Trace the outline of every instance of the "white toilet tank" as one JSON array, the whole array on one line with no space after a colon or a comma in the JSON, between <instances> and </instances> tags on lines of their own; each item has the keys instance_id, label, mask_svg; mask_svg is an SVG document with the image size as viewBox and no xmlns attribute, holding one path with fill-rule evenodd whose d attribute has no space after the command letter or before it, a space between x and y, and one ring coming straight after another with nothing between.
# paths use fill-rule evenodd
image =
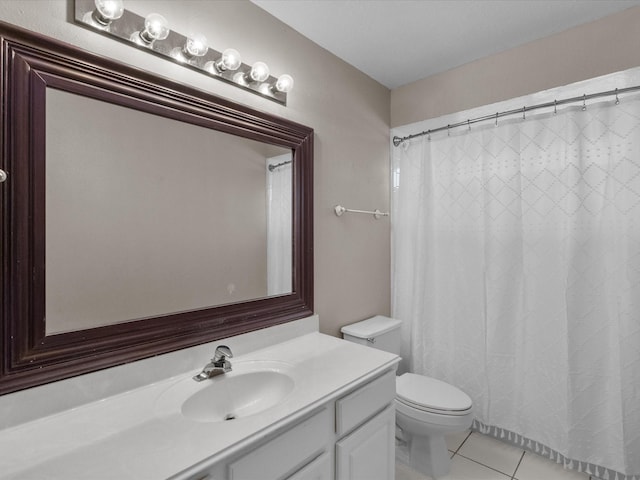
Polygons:
<instances>
[{"instance_id":1,"label":"white toilet tank","mask_svg":"<svg viewBox=\"0 0 640 480\"><path fill-rule=\"evenodd\" d=\"M401 346L401 322L402 321L379 315L374 317L342 327L341 330L344 339L350 341L399 355Z\"/></svg>"}]
</instances>

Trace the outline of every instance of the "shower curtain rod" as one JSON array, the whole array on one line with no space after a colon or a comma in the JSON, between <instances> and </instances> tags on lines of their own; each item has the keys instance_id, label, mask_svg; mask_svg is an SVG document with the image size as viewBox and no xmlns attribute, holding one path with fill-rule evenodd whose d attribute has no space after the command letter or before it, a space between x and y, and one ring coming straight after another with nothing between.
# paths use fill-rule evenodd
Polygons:
<instances>
[{"instance_id":1,"label":"shower curtain rod","mask_svg":"<svg viewBox=\"0 0 640 480\"><path fill-rule=\"evenodd\" d=\"M429 135L433 133L463 126L468 126L480 122L490 120L495 120L497 125L498 118L510 115L522 114L524 118L526 112L542 108L547 108L554 107L554 113L557 106L582 101L583 103L583 109L586 109L586 101L595 98L616 95L616 104L620 103L617 95L629 92L640 90L640 85L636 86L596 93L587 95L585 94L581 96L534 105L529 107L525 106L519 109L515 109L475 118L460 122L428 130L418 133L402 137L393 136L393 145L396 147L405 141L425 135Z\"/></svg>"},{"instance_id":2,"label":"shower curtain rod","mask_svg":"<svg viewBox=\"0 0 640 480\"><path fill-rule=\"evenodd\" d=\"M290 160L288 161L284 161L280 163L276 164L269 165L268 168L269 171L272 172L276 169L287 164L289 164L293 162Z\"/></svg>"}]
</instances>

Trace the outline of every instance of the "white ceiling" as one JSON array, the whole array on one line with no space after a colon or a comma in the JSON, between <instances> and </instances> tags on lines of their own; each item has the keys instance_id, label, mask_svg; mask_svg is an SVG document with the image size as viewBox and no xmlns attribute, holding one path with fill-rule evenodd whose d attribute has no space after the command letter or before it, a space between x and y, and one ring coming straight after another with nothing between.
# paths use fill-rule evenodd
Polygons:
<instances>
[{"instance_id":1,"label":"white ceiling","mask_svg":"<svg viewBox=\"0 0 640 480\"><path fill-rule=\"evenodd\" d=\"M394 88L458 66L623 10L640 4L640 0L251 0L257 5L313 41L389 88Z\"/></svg>"}]
</instances>

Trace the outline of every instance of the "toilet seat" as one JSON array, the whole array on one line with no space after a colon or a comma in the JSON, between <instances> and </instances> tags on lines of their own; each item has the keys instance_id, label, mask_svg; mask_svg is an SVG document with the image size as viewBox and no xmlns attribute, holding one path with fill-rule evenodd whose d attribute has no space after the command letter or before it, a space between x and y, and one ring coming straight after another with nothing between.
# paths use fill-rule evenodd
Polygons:
<instances>
[{"instance_id":1,"label":"toilet seat","mask_svg":"<svg viewBox=\"0 0 640 480\"><path fill-rule=\"evenodd\" d=\"M469 414L472 408L472 402L469 396L457 388L445 382L432 378L420 375L410 373L406 373L396 378L396 401L406 405L411 408L435 414L451 416L463 416Z\"/></svg>"}]
</instances>

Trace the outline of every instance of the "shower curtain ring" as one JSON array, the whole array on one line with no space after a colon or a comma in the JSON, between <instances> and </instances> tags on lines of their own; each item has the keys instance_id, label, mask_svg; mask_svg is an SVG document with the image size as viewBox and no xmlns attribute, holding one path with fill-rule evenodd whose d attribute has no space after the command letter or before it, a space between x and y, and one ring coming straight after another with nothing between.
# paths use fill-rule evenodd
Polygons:
<instances>
[{"instance_id":1,"label":"shower curtain ring","mask_svg":"<svg viewBox=\"0 0 640 480\"><path fill-rule=\"evenodd\" d=\"M583 102L582 111L586 111L587 107L586 106L586 94L583 94Z\"/></svg>"},{"instance_id":2,"label":"shower curtain ring","mask_svg":"<svg viewBox=\"0 0 640 480\"><path fill-rule=\"evenodd\" d=\"M468 127L468 131L472 130L471 129L470 124L470 119L467 120Z\"/></svg>"},{"instance_id":3,"label":"shower curtain ring","mask_svg":"<svg viewBox=\"0 0 640 480\"><path fill-rule=\"evenodd\" d=\"M450 124L448 124L447 127L447 134L449 138L450 135Z\"/></svg>"},{"instance_id":4,"label":"shower curtain ring","mask_svg":"<svg viewBox=\"0 0 640 480\"><path fill-rule=\"evenodd\" d=\"M526 113L525 115L526 110L526 106L523 106L522 112L523 114L523 120L526 120Z\"/></svg>"},{"instance_id":5,"label":"shower curtain ring","mask_svg":"<svg viewBox=\"0 0 640 480\"><path fill-rule=\"evenodd\" d=\"M615 91L615 95L616 99L615 101L615 105L619 105L620 101L619 102L618 92L618 88L616 88Z\"/></svg>"},{"instance_id":6,"label":"shower curtain ring","mask_svg":"<svg viewBox=\"0 0 640 480\"><path fill-rule=\"evenodd\" d=\"M557 113L557 100L554 100L554 115L558 114Z\"/></svg>"},{"instance_id":7,"label":"shower curtain ring","mask_svg":"<svg viewBox=\"0 0 640 480\"><path fill-rule=\"evenodd\" d=\"M496 112L495 121L495 126L498 126L498 120L499 112Z\"/></svg>"},{"instance_id":8,"label":"shower curtain ring","mask_svg":"<svg viewBox=\"0 0 640 480\"><path fill-rule=\"evenodd\" d=\"M427 138L430 143L431 140L431 132L430 128L427 132Z\"/></svg>"}]
</instances>

